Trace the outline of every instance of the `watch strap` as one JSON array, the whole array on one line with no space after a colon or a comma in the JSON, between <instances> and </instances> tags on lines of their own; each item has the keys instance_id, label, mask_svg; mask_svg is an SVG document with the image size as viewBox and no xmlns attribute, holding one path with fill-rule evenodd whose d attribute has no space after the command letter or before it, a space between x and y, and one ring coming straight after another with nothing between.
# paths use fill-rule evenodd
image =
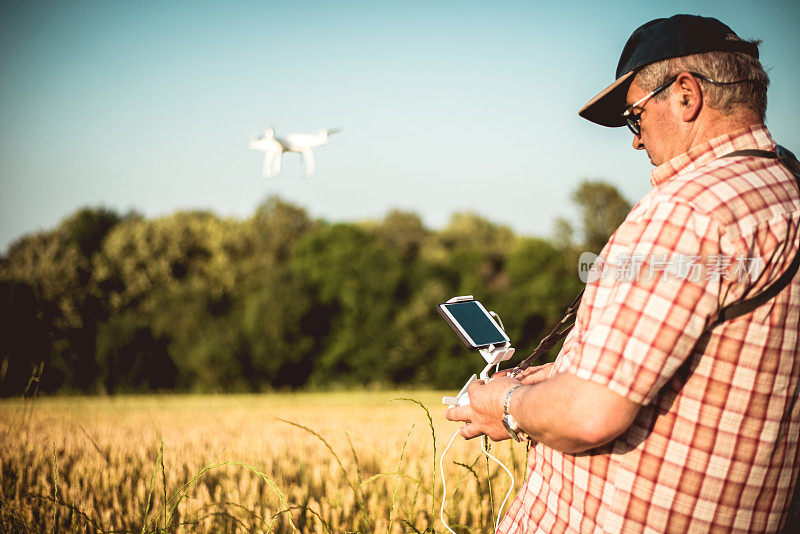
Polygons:
<instances>
[{"instance_id":1,"label":"watch strap","mask_svg":"<svg viewBox=\"0 0 800 534\"><path fill-rule=\"evenodd\" d=\"M523 387L523 384L519 384L514 386L507 392L505 397L504 404L503 415L509 415L510 402L512 394L519 388Z\"/></svg>"},{"instance_id":2,"label":"watch strap","mask_svg":"<svg viewBox=\"0 0 800 534\"><path fill-rule=\"evenodd\" d=\"M504 402L504 413L502 419L502 423L511 438L518 442L523 441L529 441L530 439L528 435L520 428L513 416L509 412L511 397L516 390L523 386L523 383L512 387L506 394Z\"/></svg>"}]
</instances>

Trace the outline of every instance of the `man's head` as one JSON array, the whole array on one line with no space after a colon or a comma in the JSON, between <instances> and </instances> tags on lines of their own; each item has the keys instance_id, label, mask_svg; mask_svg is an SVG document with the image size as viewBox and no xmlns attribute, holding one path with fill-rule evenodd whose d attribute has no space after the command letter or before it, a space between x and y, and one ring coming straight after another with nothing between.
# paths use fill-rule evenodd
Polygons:
<instances>
[{"instance_id":1,"label":"man's head","mask_svg":"<svg viewBox=\"0 0 800 534\"><path fill-rule=\"evenodd\" d=\"M617 69L616 81L586 104L579 114L589 120L605 126L628 126L634 134L633 148L646 149L653 164L657 165L685 151L698 142L749 124L763 122L766 109L766 93L769 80L758 59L758 42L742 40L727 26L715 19L688 15L677 15L667 19L656 19L635 30L624 47Z\"/></svg>"}]
</instances>

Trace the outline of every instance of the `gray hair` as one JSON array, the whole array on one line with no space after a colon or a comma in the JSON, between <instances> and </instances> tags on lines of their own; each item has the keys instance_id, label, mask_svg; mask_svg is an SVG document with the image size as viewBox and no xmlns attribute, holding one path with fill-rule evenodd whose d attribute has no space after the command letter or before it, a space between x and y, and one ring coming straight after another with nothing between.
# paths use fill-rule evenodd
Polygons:
<instances>
[{"instance_id":1,"label":"gray hair","mask_svg":"<svg viewBox=\"0 0 800 534\"><path fill-rule=\"evenodd\" d=\"M726 114L734 113L740 106L748 108L757 113L761 121L765 119L767 103L767 88L769 84L769 77L758 59L750 55L737 52L721 52L713 51L668 59L647 65L636 74L634 82L646 91L651 91L683 71L699 73L717 82L727 82L750 79L757 80L728 85L717 85L700 79L696 80L701 84L709 106ZM667 97L667 92L654 96L656 101ZM757 46L761 41L751 41Z\"/></svg>"}]
</instances>

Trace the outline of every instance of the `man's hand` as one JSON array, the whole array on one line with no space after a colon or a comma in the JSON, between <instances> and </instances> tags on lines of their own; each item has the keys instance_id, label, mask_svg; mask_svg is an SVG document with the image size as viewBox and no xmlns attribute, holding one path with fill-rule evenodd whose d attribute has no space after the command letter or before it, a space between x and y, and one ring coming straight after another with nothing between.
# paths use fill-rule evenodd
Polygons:
<instances>
[{"instance_id":1,"label":"man's hand","mask_svg":"<svg viewBox=\"0 0 800 534\"><path fill-rule=\"evenodd\" d=\"M553 366L553 362L533 367L529 367L515 374L516 368L500 371L494 375L494 377L505 376L509 376L517 380L526 385L530 385L538 383L548 379Z\"/></svg>"},{"instance_id":2,"label":"man's hand","mask_svg":"<svg viewBox=\"0 0 800 534\"><path fill-rule=\"evenodd\" d=\"M467 390L470 400L470 404L466 406L457 406L449 408L446 412L446 418L452 421L464 421L468 423L460 428L460 433L464 438L469 439L485 434L496 442L511 438L502 423L504 401L507 393L512 387L522 384L518 380L498 374L488 381L478 380L472 382Z\"/></svg>"}]
</instances>

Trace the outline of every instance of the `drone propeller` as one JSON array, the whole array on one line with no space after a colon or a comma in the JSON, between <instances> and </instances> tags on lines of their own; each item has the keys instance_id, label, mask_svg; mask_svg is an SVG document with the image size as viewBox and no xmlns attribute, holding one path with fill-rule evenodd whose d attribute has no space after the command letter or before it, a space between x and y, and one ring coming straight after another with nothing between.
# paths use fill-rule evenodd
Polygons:
<instances>
[{"instance_id":1,"label":"drone propeller","mask_svg":"<svg viewBox=\"0 0 800 534\"><path fill-rule=\"evenodd\" d=\"M269 136L274 138L274 127L271 126L263 132L251 133L251 139L260 140L267 138Z\"/></svg>"}]
</instances>

